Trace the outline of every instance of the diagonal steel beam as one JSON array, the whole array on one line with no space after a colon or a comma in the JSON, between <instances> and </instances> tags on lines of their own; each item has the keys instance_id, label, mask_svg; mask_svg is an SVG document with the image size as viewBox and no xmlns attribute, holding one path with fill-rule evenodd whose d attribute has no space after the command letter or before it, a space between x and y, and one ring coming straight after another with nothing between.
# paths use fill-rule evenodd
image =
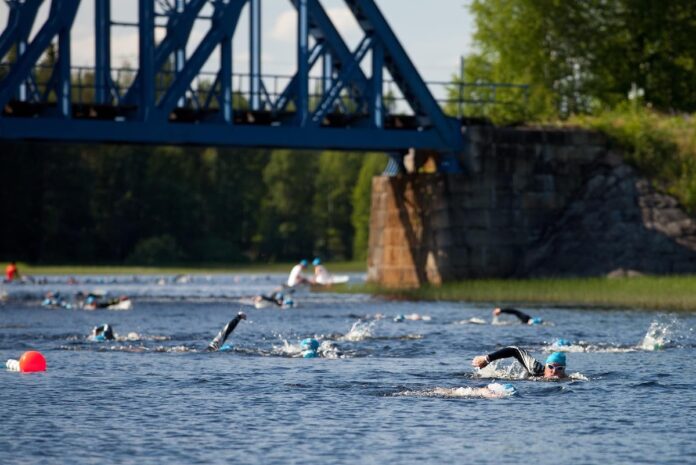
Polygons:
<instances>
[{"instance_id":1,"label":"diagonal steel beam","mask_svg":"<svg viewBox=\"0 0 696 465\"><path fill-rule=\"evenodd\" d=\"M393 78L415 113L422 117L426 117L435 128L442 138L458 148L462 142L460 133L455 121L447 117L435 100L379 9L373 0L344 0L360 25L366 33L373 34L382 45L384 50L384 63Z\"/></svg>"},{"instance_id":2,"label":"diagonal steel beam","mask_svg":"<svg viewBox=\"0 0 696 465\"><path fill-rule=\"evenodd\" d=\"M0 82L0 108L3 108L9 101L17 88L24 79L26 79L31 69L40 58L55 36L62 30L70 28L73 22L81 0L53 0L48 18L37 34L34 39L28 46L24 54L20 56L4 80Z\"/></svg>"},{"instance_id":3,"label":"diagonal steel beam","mask_svg":"<svg viewBox=\"0 0 696 465\"><path fill-rule=\"evenodd\" d=\"M333 59L333 67L338 68L349 65L354 56L335 27L327 14L318 0L308 0L309 16L309 32L316 41L324 42ZM362 94L365 94L368 87L368 80L361 68L354 78L354 80ZM297 0L290 0L296 8L297 10Z\"/></svg>"},{"instance_id":4,"label":"diagonal steel beam","mask_svg":"<svg viewBox=\"0 0 696 465\"><path fill-rule=\"evenodd\" d=\"M297 90L297 82L299 78L297 73L295 73L283 91L273 104L273 110L279 112L284 111L292 99ZM322 54L325 49L325 46L323 42L318 42L312 49L309 54L309 69L311 69Z\"/></svg>"},{"instance_id":5,"label":"diagonal steel beam","mask_svg":"<svg viewBox=\"0 0 696 465\"><path fill-rule=\"evenodd\" d=\"M312 116L312 123L316 125L320 124L323 119L333 106L334 102L340 97L340 93L343 89L351 80L356 72L360 67L360 63L370 49L374 39L369 35L366 35L358 46L350 64L342 69L340 74L337 77L329 91L324 94L322 99L315 112Z\"/></svg>"},{"instance_id":6,"label":"diagonal steel beam","mask_svg":"<svg viewBox=\"0 0 696 465\"><path fill-rule=\"evenodd\" d=\"M166 119L178 100L184 93L216 47L226 38L232 38L242 10L247 0L231 0L228 4L217 3L210 29L181 71L176 77L157 106L158 117Z\"/></svg>"},{"instance_id":7,"label":"diagonal steel beam","mask_svg":"<svg viewBox=\"0 0 696 465\"><path fill-rule=\"evenodd\" d=\"M8 18L7 25L0 38L0 59L2 59L9 51L13 44L22 40L27 40L32 28L39 8L44 0L27 0L23 3L13 2L9 3L10 13Z\"/></svg>"},{"instance_id":8,"label":"diagonal steel beam","mask_svg":"<svg viewBox=\"0 0 696 465\"><path fill-rule=\"evenodd\" d=\"M161 43L157 45L154 54L154 66L155 72L159 71L166 62L170 55L178 49L185 47L196 19L202 9L209 0L191 0L186 6L182 13L173 15L167 24L167 33ZM136 103L138 92L139 94L142 81L142 71L139 69L132 84L121 101L125 104L132 104Z\"/></svg>"}]
</instances>

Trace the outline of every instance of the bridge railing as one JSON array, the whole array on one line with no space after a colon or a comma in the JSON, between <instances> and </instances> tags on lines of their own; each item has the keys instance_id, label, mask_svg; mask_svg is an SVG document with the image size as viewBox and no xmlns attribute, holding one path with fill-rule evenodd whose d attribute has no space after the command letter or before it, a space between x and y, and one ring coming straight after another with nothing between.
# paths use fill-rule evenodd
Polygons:
<instances>
[{"instance_id":1,"label":"bridge railing","mask_svg":"<svg viewBox=\"0 0 696 465\"><path fill-rule=\"evenodd\" d=\"M448 114L458 117L482 116L489 106L526 106L529 96L529 85L481 82L470 83L443 81L426 81L435 99ZM195 110L214 110L218 108L216 85L218 74L214 72L201 71L178 106ZM24 85L27 89L25 101L29 103L55 103L55 97L52 93L53 66L47 64L34 67ZM95 67L73 66L71 70L71 99L74 104L84 105L95 104L98 86L94 83ZM259 97L264 111L277 111L277 102L292 79L293 75L273 74L263 74ZM122 98L133 83L138 70L134 68L123 67L111 69L111 84L107 90L110 94L113 107L122 105ZM406 98L400 94L395 81L385 79L383 92L386 113L394 115L408 115L412 114ZM252 76L248 73L232 73L234 109L246 109L253 94L251 82ZM322 78L309 76L310 108L315 108L322 95ZM155 89L156 95L162 96L174 77L176 72L164 70L156 75ZM333 109L336 113L360 113L362 109L356 108L353 99L347 98ZM10 71L11 63L0 63L0 80ZM350 88L343 92L353 92Z\"/></svg>"}]
</instances>

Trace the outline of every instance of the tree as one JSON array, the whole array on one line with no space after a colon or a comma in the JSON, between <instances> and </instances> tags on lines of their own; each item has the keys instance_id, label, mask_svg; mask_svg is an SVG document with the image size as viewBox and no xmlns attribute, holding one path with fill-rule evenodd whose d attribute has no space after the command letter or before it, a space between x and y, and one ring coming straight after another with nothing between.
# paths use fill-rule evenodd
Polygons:
<instances>
[{"instance_id":1,"label":"tree","mask_svg":"<svg viewBox=\"0 0 696 465\"><path fill-rule=\"evenodd\" d=\"M479 52L467 58L466 82L486 81L495 82L528 83L532 86L526 116L543 119L580 113L590 113L613 107L625 100L632 89L638 89L648 104L665 111L696 111L696 75L695 71L696 44L688 38L696 36L696 3L689 0L662 2L654 0L589 0L581 2L567 2L555 0L474 0L471 5L477 28L475 39ZM504 120L519 117L519 110L498 108L491 115ZM458 90L457 81L450 89L450 97Z\"/></svg>"},{"instance_id":2,"label":"tree","mask_svg":"<svg viewBox=\"0 0 696 465\"><path fill-rule=\"evenodd\" d=\"M311 209L314 193L314 181L317 171L317 154L312 152L277 150L272 152L270 159L263 171L263 180L268 193L261 203L261 215L259 232L255 240L259 255L265 259L293 259L311 254L313 248L315 233L312 228Z\"/></svg>"},{"instance_id":3,"label":"tree","mask_svg":"<svg viewBox=\"0 0 696 465\"><path fill-rule=\"evenodd\" d=\"M352 194L353 206L353 211L351 217L351 221L355 232L353 242L353 259L359 260L363 260L367 257L369 234L369 226L371 206L371 189L373 177L382 173L387 163L387 155L379 153L371 153L364 156L361 168Z\"/></svg>"},{"instance_id":4,"label":"tree","mask_svg":"<svg viewBox=\"0 0 696 465\"><path fill-rule=\"evenodd\" d=\"M318 171L315 181L315 189L312 213L315 234L314 253L325 258L339 259L346 260L352 255L353 227L351 223L352 203L352 194L365 154L342 152L332 152L328 151L320 153L318 163Z\"/></svg>"}]
</instances>

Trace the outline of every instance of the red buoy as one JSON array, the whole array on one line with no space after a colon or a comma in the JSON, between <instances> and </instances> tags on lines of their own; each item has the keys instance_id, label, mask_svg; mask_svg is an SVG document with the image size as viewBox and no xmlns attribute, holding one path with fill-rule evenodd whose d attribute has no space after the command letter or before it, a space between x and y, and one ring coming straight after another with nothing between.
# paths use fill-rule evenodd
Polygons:
<instances>
[{"instance_id":1,"label":"red buoy","mask_svg":"<svg viewBox=\"0 0 696 465\"><path fill-rule=\"evenodd\" d=\"M45 371L47 366L46 361L44 357L40 352L36 351L26 351L21 357L19 361L20 372L36 372Z\"/></svg>"}]
</instances>

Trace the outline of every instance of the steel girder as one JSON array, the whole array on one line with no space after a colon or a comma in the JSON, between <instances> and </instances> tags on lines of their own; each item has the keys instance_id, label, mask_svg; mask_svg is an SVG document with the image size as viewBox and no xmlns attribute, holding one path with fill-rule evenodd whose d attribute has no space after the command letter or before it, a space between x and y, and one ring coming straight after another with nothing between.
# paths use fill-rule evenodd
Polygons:
<instances>
[{"instance_id":1,"label":"steel girder","mask_svg":"<svg viewBox=\"0 0 696 465\"><path fill-rule=\"evenodd\" d=\"M167 144L219 144L223 145L376 150L401 150L411 147L450 151L460 150L464 144L459 122L444 115L373 0L345 0L365 35L354 51L346 45L318 0L290 0L298 12L297 68L280 94L268 95L261 72L261 0L177 0L167 11L166 36L158 43L155 39L155 0L139 0L139 67L131 85L122 93L113 79L110 53L111 27L110 0L95 0L95 66L91 100L76 99L71 93L70 29L81 0L52 0L49 18L14 62L3 64L9 70L0 81L0 137L45 140L102 141ZM42 0L8 0L11 6L7 26L0 36L0 61L12 45L27 39ZM233 89L232 42L241 13L248 3L250 15L250 58L248 95ZM46 89L30 102L18 93L22 85L32 80L42 54L52 42L58 42L59 58L48 81L33 87ZM414 115L388 115L384 100L384 69L388 70ZM207 4L214 6L209 30L189 58L184 53L194 24ZM221 54L214 84L203 94L194 88L194 81L202 76L204 66L216 49ZM321 88L310 91L310 71L321 61ZM372 74L367 77L360 64L370 52ZM155 80L164 73L169 77L162 88ZM47 100L52 89L57 100ZM243 95L242 103L232 96Z\"/></svg>"}]
</instances>

